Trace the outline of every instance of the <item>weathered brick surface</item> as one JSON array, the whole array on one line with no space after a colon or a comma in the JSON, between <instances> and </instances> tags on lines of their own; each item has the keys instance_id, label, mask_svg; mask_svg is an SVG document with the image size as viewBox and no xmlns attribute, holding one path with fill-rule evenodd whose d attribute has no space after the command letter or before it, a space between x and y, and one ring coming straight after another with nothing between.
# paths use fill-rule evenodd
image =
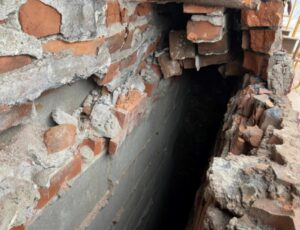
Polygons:
<instances>
[{"instance_id":1,"label":"weathered brick surface","mask_svg":"<svg viewBox=\"0 0 300 230\"><path fill-rule=\"evenodd\" d=\"M273 52L281 50L282 46L282 34L281 30L250 30L250 35L251 49L254 51L268 54L272 54Z\"/></svg>"},{"instance_id":2,"label":"weathered brick surface","mask_svg":"<svg viewBox=\"0 0 300 230\"><path fill-rule=\"evenodd\" d=\"M229 50L229 40L227 32L225 35L224 33L222 40L215 42L207 43L209 42L199 43L198 46L198 53L201 55L221 54L227 53Z\"/></svg>"},{"instance_id":3,"label":"weathered brick surface","mask_svg":"<svg viewBox=\"0 0 300 230\"><path fill-rule=\"evenodd\" d=\"M265 79L267 78L267 74L268 62L269 58L268 55L264 55L262 54L256 53L249 51L245 51L244 54L244 58L243 67L251 71L257 75L257 76L261 76L264 80Z\"/></svg>"},{"instance_id":4,"label":"weathered brick surface","mask_svg":"<svg viewBox=\"0 0 300 230\"><path fill-rule=\"evenodd\" d=\"M188 58L194 58L195 56L195 45L186 38L186 32L184 31L170 31L169 36L169 43L170 55L172 59L177 60L182 60Z\"/></svg>"},{"instance_id":5,"label":"weathered brick surface","mask_svg":"<svg viewBox=\"0 0 300 230\"><path fill-rule=\"evenodd\" d=\"M195 14L209 14L224 10L225 9L221 7L205 6L193 4L185 3L183 5L183 11L184 13Z\"/></svg>"},{"instance_id":6,"label":"weathered brick surface","mask_svg":"<svg viewBox=\"0 0 300 230\"><path fill-rule=\"evenodd\" d=\"M32 59L30 56L24 55L20 55L18 56L1 56L0 59L0 74L3 73L11 71L15 69L20 68L31 63L32 63Z\"/></svg>"},{"instance_id":7,"label":"weathered brick surface","mask_svg":"<svg viewBox=\"0 0 300 230\"><path fill-rule=\"evenodd\" d=\"M38 37L43 37L60 33L61 20L61 16L59 12L50 6L43 3L39 0L27 0L26 4L24 4L21 8L19 17L20 21L23 31L31 35Z\"/></svg>"},{"instance_id":8,"label":"weathered brick surface","mask_svg":"<svg viewBox=\"0 0 300 230\"><path fill-rule=\"evenodd\" d=\"M194 42L205 41L209 42L210 41L218 40L222 37L223 31L223 27L214 25L207 21L188 21L187 26L187 39Z\"/></svg>"},{"instance_id":9,"label":"weathered brick surface","mask_svg":"<svg viewBox=\"0 0 300 230\"><path fill-rule=\"evenodd\" d=\"M262 2L260 6L258 11L254 10L242 10L242 22L245 26L250 27L268 27L281 26L283 18L283 10L284 6L282 1L272 0L268 1Z\"/></svg>"},{"instance_id":10,"label":"weathered brick surface","mask_svg":"<svg viewBox=\"0 0 300 230\"><path fill-rule=\"evenodd\" d=\"M164 53L158 57L158 59L164 78L169 78L175 76L179 76L182 74L182 70L179 62L171 59L168 53Z\"/></svg>"},{"instance_id":11,"label":"weathered brick surface","mask_svg":"<svg viewBox=\"0 0 300 230\"><path fill-rule=\"evenodd\" d=\"M44 137L44 141L46 146L49 153L53 153L61 151L66 149L73 145L75 143L76 133L76 127L73 125L69 124L65 124L63 125L59 125L51 128L45 133Z\"/></svg>"},{"instance_id":12,"label":"weathered brick surface","mask_svg":"<svg viewBox=\"0 0 300 230\"><path fill-rule=\"evenodd\" d=\"M121 21L121 16L120 5L118 1L119 0L109 0L107 3L106 20L107 27L108 26L110 26L115 23L120 23Z\"/></svg>"}]
</instances>

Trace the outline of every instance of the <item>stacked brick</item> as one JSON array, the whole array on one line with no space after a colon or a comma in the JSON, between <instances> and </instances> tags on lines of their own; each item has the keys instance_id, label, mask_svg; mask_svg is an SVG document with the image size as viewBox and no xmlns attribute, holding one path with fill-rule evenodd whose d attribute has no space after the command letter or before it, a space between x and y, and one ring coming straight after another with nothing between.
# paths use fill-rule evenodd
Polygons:
<instances>
[{"instance_id":1,"label":"stacked brick","mask_svg":"<svg viewBox=\"0 0 300 230\"><path fill-rule=\"evenodd\" d=\"M214 7L191 4L183 4L183 12L190 15L191 17L186 26L186 31L170 31L169 36L169 53L164 53L158 58L165 78L168 78L172 76L180 76L182 73L182 69L191 69L195 68L198 70L202 67L217 64L224 64L232 61L232 56L229 50L229 32L227 29L227 18L224 7Z\"/></svg>"},{"instance_id":2,"label":"stacked brick","mask_svg":"<svg viewBox=\"0 0 300 230\"><path fill-rule=\"evenodd\" d=\"M283 17L284 5L283 1L272 0L274 1L268 1L262 2L260 7L258 11L252 10L242 10L242 16L241 20L244 31L243 32L243 39L242 46L244 50L244 61L243 66L248 70L261 77L266 80L267 78L267 70L269 62L270 56L277 52L281 50L282 46L282 32L281 30Z\"/></svg>"}]
</instances>

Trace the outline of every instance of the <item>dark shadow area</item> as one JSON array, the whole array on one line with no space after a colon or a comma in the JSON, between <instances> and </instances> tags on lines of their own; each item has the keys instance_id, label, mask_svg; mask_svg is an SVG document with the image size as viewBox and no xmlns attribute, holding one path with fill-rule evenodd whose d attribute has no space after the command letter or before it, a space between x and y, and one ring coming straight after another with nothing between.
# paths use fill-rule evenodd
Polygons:
<instances>
[{"instance_id":1,"label":"dark shadow area","mask_svg":"<svg viewBox=\"0 0 300 230\"><path fill-rule=\"evenodd\" d=\"M218 66L212 66L201 69L198 73L196 70L185 71L183 77L190 78L190 91L186 113L184 117L182 128L174 147L174 154L175 164L172 175L165 207L162 211L161 223L159 229L164 230L172 229L173 230L184 230L187 223L194 200L197 189L200 187L202 179L206 172L216 139L218 131L222 127L223 117L226 111L228 101L235 91L237 87L238 77L231 77L227 79L222 78L218 71Z\"/></svg>"}]
</instances>

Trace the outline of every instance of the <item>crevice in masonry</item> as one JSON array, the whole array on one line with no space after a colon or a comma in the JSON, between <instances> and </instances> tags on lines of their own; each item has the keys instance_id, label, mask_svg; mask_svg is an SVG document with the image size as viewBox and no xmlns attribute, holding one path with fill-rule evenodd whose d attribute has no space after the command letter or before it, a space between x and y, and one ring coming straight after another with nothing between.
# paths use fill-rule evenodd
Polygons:
<instances>
[{"instance_id":1,"label":"crevice in masonry","mask_svg":"<svg viewBox=\"0 0 300 230\"><path fill-rule=\"evenodd\" d=\"M223 78L218 69L218 64L213 66L205 67L199 71L191 70L184 71L183 77L189 78L190 88L185 114L181 125L182 127L174 147L173 157L175 162L172 173L171 180L166 183L170 183L162 216L159 229L166 229L181 230L185 229L194 202L197 189L200 187L209 165L209 161L218 136L218 132L222 126L223 118L229 98L236 92L241 78L237 76L233 76L228 78Z\"/></svg>"}]
</instances>

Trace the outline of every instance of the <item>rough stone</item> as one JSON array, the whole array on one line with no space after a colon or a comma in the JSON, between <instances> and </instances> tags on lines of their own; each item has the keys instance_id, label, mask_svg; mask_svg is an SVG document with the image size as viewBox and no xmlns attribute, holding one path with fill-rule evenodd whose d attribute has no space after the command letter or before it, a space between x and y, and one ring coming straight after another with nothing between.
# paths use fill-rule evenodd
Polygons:
<instances>
[{"instance_id":1,"label":"rough stone","mask_svg":"<svg viewBox=\"0 0 300 230\"><path fill-rule=\"evenodd\" d=\"M98 135L103 136L101 137L113 138L117 136L120 133L121 129L119 122L117 118L110 109L110 107L100 103L98 103L94 105L94 106L90 116L92 127L97 131Z\"/></svg>"},{"instance_id":2,"label":"rough stone","mask_svg":"<svg viewBox=\"0 0 300 230\"><path fill-rule=\"evenodd\" d=\"M72 146L75 142L76 138L76 126L75 126L71 124L62 124L64 125L59 125L48 129L44 136L44 142L47 148L49 154L54 153L67 149Z\"/></svg>"}]
</instances>

